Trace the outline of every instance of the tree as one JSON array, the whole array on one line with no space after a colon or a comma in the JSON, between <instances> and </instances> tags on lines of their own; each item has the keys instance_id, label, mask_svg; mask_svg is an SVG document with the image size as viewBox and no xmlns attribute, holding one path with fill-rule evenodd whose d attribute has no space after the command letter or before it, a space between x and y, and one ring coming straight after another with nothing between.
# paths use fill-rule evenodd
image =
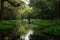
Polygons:
<instances>
[{"instance_id":1,"label":"tree","mask_svg":"<svg viewBox=\"0 0 60 40\"><path fill-rule=\"evenodd\" d=\"M41 17L42 19L55 19L60 17L58 17L59 16L59 12L56 11L56 9L59 10L59 8L57 8L56 6L58 6L59 7L59 0L57 1L57 0L32 0L30 1L30 6L32 6L35 9L35 8L39 8L37 10L41 9L41 11L39 13L37 13L37 15L35 17L38 16L37 19L38 17ZM55 6L55 5L57 5ZM55 8L56 7L56 8ZM35 11L36 12L36 11ZM57 13L56 12L57 12Z\"/></svg>"},{"instance_id":2,"label":"tree","mask_svg":"<svg viewBox=\"0 0 60 40\"><path fill-rule=\"evenodd\" d=\"M0 20L2 19L3 21L4 17L3 15L4 15L3 11L4 13L4 2L6 1L10 3L12 5L16 7L18 7L20 3L18 3L16 4L9 0L1 0L1 12L0 17L1 15Z\"/></svg>"}]
</instances>

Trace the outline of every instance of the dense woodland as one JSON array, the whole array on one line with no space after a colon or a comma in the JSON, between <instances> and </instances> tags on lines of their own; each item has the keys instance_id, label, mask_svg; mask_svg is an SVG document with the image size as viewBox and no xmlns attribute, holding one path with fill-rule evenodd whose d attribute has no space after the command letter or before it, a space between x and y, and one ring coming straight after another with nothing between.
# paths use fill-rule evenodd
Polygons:
<instances>
[{"instance_id":1,"label":"dense woodland","mask_svg":"<svg viewBox=\"0 0 60 40\"><path fill-rule=\"evenodd\" d=\"M7 40L5 37L8 37L8 40L16 40L19 39L20 35L26 34L28 31L30 29L34 31L34 33L35 34L31 35L31 39L29 40L60 40L60 0L30 0L29 3L30 4L26 4L23 0L0 0L0 36L1 40ZM25 25L30 25L32 26L25 27ZM24 20L28 20L26 22L22 21ZM32 20L34 21L31 21ZM9 39L10 38L12 39Z\"/></svg>"},{"instance_id":2,"label":"dense woodland","mask_svg":"<svg viewBox=\"0 0 60 40\"><path fill-rule=\"evenodd\" d=\"M42 19L56 19L56 18L60 18L59 14L60 15L59 13L59 6L60 6L60 3L59 3L60 1L57 1L57 0L39 0L37 1L37 0L34 0L30 2L29 6L25 4L23 1L17 0L17 1L13 1L13 0L11 1L8 0L9 1L3 2L3 1L5 1L5 0L3 0L1 1L1 6L0 6L1 8L0 8L2 13L0 13L1 14L1 18L0 18L1 20L4 19L4 20L9 20L9 19L19 19L19 17L16 18L16 16L19 16L19 14L23 14L23 13L26 13L23 16L26 16L27 15L27 17L26 18L30 17L30 18L42 18ZM15 10L20 10L19 12ZM20 1L19 3L18 1ZM33 9L31 10L31 8ZM24 11L23 9L25 9ZM13 12L12 10L14 10ZM2 11L4 11L3 13ZM28 7L26 8L26 7ZM20 12L20 11L22 11ZM30 12L30 11L32 11ZM34 15L34 14L36 14ZM3 3L4 3L4 4ZM2 5L3 4L3 5ZM2 7L3 6L3 7ZM29 11L28 10L29 10ZM10 12L11 12L11 13ZM24 17L23 18L24 18Z\"/></svg>"}]
</instances>

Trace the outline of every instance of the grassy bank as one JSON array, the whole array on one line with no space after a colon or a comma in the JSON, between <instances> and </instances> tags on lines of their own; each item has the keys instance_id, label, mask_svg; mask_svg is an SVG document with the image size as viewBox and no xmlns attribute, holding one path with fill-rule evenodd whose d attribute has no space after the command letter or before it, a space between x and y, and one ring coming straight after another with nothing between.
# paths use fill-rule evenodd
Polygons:
<instances>
[{"instance_id":1,"label":"grassy bank","mask_svg":"<svg viewBox=\"0 0 60 40\"><path fill-rule=\"evenodd\" d=\"M3 20L5 21L0 21L0 31L6 31L13 30L18 23L20 23L20 20Z\"/></svg>"},{"instance_id":2,"label":"grassy bank","mask_svg":"<svg viewBox=\"0 0 60 40\"><path fill-rule=\"evenodd\" d=\"M39 34L41 32L48 33L54 35L60 35L60 19L50 20L37 19L33 19L35 20L33 26L32 27L34 30L35 31Z\"/></svg>"}]
</instances>

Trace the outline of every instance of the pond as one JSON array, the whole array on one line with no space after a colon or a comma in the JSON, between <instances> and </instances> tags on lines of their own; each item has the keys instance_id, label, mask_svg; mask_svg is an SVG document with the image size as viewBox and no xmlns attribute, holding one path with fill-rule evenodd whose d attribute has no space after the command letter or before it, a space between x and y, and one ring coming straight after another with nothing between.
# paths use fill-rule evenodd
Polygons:
<instances>
[{"instance_id":1,"label":"pond","mask_svg":"<svg viewBox=\"0 0 60 40\"><path fill-rule=\"evenodd\" d=\"M33 31L31 29L26 35L22 35L20 39L23 40L30 40L30 35L33 35Z\"/></svg>"}]
</instances>

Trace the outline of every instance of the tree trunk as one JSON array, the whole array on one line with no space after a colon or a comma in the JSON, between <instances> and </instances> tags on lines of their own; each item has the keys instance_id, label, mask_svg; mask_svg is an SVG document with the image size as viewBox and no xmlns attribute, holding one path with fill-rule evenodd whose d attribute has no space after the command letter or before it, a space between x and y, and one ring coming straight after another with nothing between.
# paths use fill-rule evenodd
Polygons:
<instances>
[{"instance_id":1,"label":"tree trunk","mask_svg":"<svg viewBox=\"0 0 60 40\"><path fill-rule=\"evenodd\" d=\"M60 0L58 1L56 1L55 8L55 12L56 18L60 18Z\"/></svg>"},{"instance_id":2,"label":"tree trunk","mask_svg":"<svg viewBox=\"0 0 60 40\"><path fill-rule=\"evenodd\" d=\"M0 20L4 20L4 0L1 0L1 9Z\"/></svg>"},{"instance_id":3,"label":"tree trunk","mask_svg":"<svg viewBox=\"0 0 60 40\"><path fill-rule=\"evenodd\" d=\"M30 24L30 18L28 18L28 24Z\"/></svg>"}]
</instances>

